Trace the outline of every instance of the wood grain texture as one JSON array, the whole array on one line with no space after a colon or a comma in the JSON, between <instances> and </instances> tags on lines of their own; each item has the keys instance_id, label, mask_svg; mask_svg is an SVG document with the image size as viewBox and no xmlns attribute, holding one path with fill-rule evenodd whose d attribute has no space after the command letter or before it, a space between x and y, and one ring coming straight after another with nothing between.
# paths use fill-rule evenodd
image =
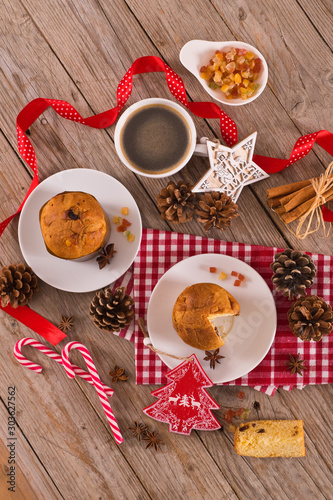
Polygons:
<instances>
[{"instance_id":1,"label":"wood grain texture","mask_svg":"<svg viewBox=\"0 0 333 500\"><path fill-rule=\"evenodd\" d=\"M7 393L2 394L3 399L0 402L0 416L1 420L0 433L0 462L1 466L0 483L0 487L1 499L8 500L16 497L25 500L34 500L37 498L46 498L52 500L60 500L62 497L44 468L43 465L35 454L33 449L19 427L15 425L14 437L14 441L10 436L7 428L9 414L8 411ZM13 479L9 476L14 472L14 484L9 482ZM13 490L7 490L10 486ZM12 454L10 456L10 450L12 450Z\"/></svg>"},{"instance_id":2,"label":"wood grain texture","mask_svg":"<svg viewBox=\"0 0 333 500\"><path fill-rule=\"evenodd\" d=\"M45 368L39 376L16 363L12 353L14 342L25 336L39 337L5 313L0 313L2 348L0 352L0 397L6 402L8 384L18 386L17 400L19 491L23 499L159 499L319 499L330 498L332 487L332 428L331 424L332 386L313 386L289 392L278 390L273 398L244 387L245 400L237 399L239 388L218 386L208 390L222 408L214 413L224 427L223 432L192 432L190 437L169 433L166 425L150 419L141 411L154 400L150 393L156 386L135 386L134 344L99 330L92 323L86 312L95 293L73 294L57 290L41 281L40 291L32 300L31 307L57 325L63 315L75 315L75 327L56 349L59 353L66 341L79 340L89 348L103 381L116 389L110 401L124 437L122 445L116 446L95 390L83 380L69 380L62 368L28 347L25 354ZM225 109L237 123L240 139L257 129L256 153L286 159L299 135L325 128L332 129L332 11L329 1L281 0L223 2L219 0L163 1L105 0L44 0L6 0L0 5L1 55L0 214L1 220L12 214L22 202L33 175L17 153L15 119L22 107L37 96L68 100L84 117L112 108L116 103L116 86L133 61L142 55L158 55L183 78L189 101L210 101L201 86L180 64L179 52L184 43L192 39L248 41L259 48L269 64L268 87L255 102L246 106ZM114 129L94 130L63 119L48 108L31 128L31 140L35 147L41 180L63 169L92 168L111 174L129 189L139 206L144 227L206 235L200 223L168 224L160 218L155 197L168 180L137 177L122 166L115 152L113 139ZM301 242L294 237L266 205L266 189L321 174L332 158L316 145L308 156L282 172L245 188L239 199L240 216L225 233L214 231L208 235L223 240L283 247L290 246L309 251L332 254L331 242L314 235ZM250 419L291 418L304 419L307 456L299 459L258 459L237 456L233 448L233 436L223 418L227 408L251 407ZM159 96L173 100L162 74L135 76L133 90L127 106L143 98ZM17 218L8 227L0 240L0 266L22 261L17 235ZM157 452L136 441L128 429L135 419L158 431L164 443ZM185 168L172 179L195 183L208 168L207 160L193 157ZM1 402L0 471L0 498L9 496L4 482L6 458L6 409ZM194 118L198 136L220 137L218 121ZM124 367L129 377L127 382L112 383L109 372L116 365ZM84 362L78 353L73 353L73 361L84 368ZM260 402L260 411L253 410L254 401Z\"/></svg>"}]
</instances>

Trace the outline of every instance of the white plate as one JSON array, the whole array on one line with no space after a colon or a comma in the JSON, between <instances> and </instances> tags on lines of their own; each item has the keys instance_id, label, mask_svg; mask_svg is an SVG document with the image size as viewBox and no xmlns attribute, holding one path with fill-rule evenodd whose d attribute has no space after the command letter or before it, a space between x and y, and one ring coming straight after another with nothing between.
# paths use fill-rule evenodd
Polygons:
<instances>
[{"instance_id":1,"label":"white plate","mask_svg":"<svg viewBox=\"0 0 333 500\"><path fill-rule=\"evenodd\" d=\"M129 267L137 254L141 242L142 226L139 210L134 199L127 189L117 180L105 173L88 169L72 169L62 171L48 178L38 185L29 197L24 206L20 216L18 231L19 242L23 256L27 263L42 280L56 288L71 292L87 292L99 289L112 283L122 275ZM96 198L110 218L111 228L110 243L114 243L117 254L111 259L111 263L100 270L96 258L81 262L60 259L52 255L46 250L39 223L39 212L44 203L54 196L64 191L80 191L89 193ZM125 217L132 223L130 230L135 236L134 242L129 242L122 233L117 232L116 227L112 220L113 216L121 216L121 207L128 207L129 215Z\"/></svg>"},{"instance_id":2,"label":"white plate","mask_svg":"<svg viewBox=\"0 0 333 500\"><path fill-rule=\"evenodd\" d=\"M268 69L267 64L262 54L254 47L246 43L237 41L221 41L191 40L184 45L180 53L180 60L186 69L188 69L198 80L208 94L216 100L227 105L236 106L247 104L256 99L263 91L267 83L268 77ZM260 86L253 96L245 100L240 98L228 100L225 95L221 90L213 90L208 86L208 82L200 77L200 68L207 65L209 61L214 55L216 50L229 51L232 47L241 49L245 49L253 53L261 59L263 67L256 81Z\"/></svg>"},{"instance_id":3,"label":"white plate","mask_svg":"<svg viewBox=\"0 0 333 500\"><path fill-rule=\"evenodd\" d=\"M269 351L275 336L277 320L275 302L267 284L259 274L251 267L242 261L232 257L220 254L201 254L186 259L176 264L163 275L152 292L148 307L147 322L149 335L153 345L160 350L175 355L185 357L190 355L194 352L206 373L214 383L221 383L231 381L245 375L257 366ZM209 361L204 361L205 352L191 347L184 343L173 328L172 321L172 310L178 296L187 286L201 282L209 282L219 284L234 296L240 305L240 316L235 318L233 327L220 351L221 355L226 356L216 366L214 370L210 368ZM183 362L164 355L159 356L169 368L173 369ZM243 274L247 279L238 288L233 285L235 278L229 274L233 271ZM221 281L217 278L222 270L228 274L228 279ZM217 273L213 274L209 272L209 267L217 267Z\"/></svg>"}]
</instances>

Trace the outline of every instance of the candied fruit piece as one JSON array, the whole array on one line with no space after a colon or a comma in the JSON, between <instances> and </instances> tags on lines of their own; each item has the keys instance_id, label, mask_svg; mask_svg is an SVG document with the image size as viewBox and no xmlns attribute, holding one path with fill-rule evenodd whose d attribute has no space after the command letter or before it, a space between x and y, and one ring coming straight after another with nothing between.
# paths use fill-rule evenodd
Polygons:
<instances>
[{"instance_id":1,"label":"candied fruit piece","mask_svg":"<svg viewBox=\"0 0 333 500\"><path fill-rule=\"evenodd\" d=\"M241 284L241 282L239 279L235 280L234 285L234 286L239 287Z\"/></svg>"},{"instance_id":2,"label":"candied fruit piece","mask_svg":"<svg viewBox=\"0 0 333 500\"><path fill-rule=\"evenodd\" d=\"M255 73L259 73L261 69L261 60L260 58L256 58L255 61L254 71Z\"/></svg>"},{"instance_id":3,"label":"candied fruit piece","mask_svg":"<svg viewBox=\"0 0 333 500\"><path fill-rule=\"evenodd\" d=\"M210 267L209 269L210 273L216 273L217 272L217 268L215 267Z\"/></svg>"},{"instance_id":4,"label":"candied fruit piece","mask_svg":"<svg viewBox=\"0 0 333 500\"><path fill-rule=\"evenodd\" d=\"M213 78L214 82L218 83L219 82L221 81L222 76L222 72L220 71L216 71Z\"/></svg>"},{"instance_id":5,"label":"candied fruit piece","mask_svg":"<svg viewBox=\"0 0 333 500\"><path fill-rule=\"evenodd\" d=\"M224 93L225 92L228 90L229 90L229 85L225 84L221 87L221 89Z\"/></svg>"},{"instance_id":6,"label":"candied fruit piece","mask_svg":"<svg viewBox=\"0 0 333 500\"><path fill-rule=\"evenodd\" d=\"M242 70L241 75L243 78L248 78L249 76L249 71L243 71Z\"/></svg>"},{"instance_id":7,"label":"candied fruit piece","mask_svg":"<svg viewBox=\"0 0 333 500\"><path fill-rule=\"evenodd\" d=\"M227 274L226 273L222 271L219 276L219 280L225 280L227 278Z\"/></svg>"},{"instance_id":8,"label":"candied fruit piece","mask_svg":"<svg viewBox=\"0 0 333 500\"><path fill-rule=\"evenodd\" d=\"M131 233L130 234L127 238L127 239L129 242L133 242L135 238L135 235Z\"/></svg>"},{"instance_id":9,"label":"candied fruit piece","mask_svg":"<svg viewBox=\"0 0 333 500\"><path fill-rule=\"evenodd\" d=\"M245 397L245 392L243 391L239 391L238 396L239 399L244 399Z\"/></svg>"},{"instance_id":10,"label":"candied fruit piece","mask_svg":"<svg viewBox=\"0 0 333 500\"><path fill-rule=\"evenodd\" d=\"M230 61L234 60L234 58L237 52L235 48L231 48L229 52L226 55L226 59Z\"/></svg>"},{"instance_id":11,"label":"candied fruit piece","mask_svg":"<svg viewBox=\"0 0 333 500\"><path fill-rule=\"evenodd\" d=\"M128 215L129 211L128 207L122 207L121 209L121 213L124 215Z\"/></svg>"},{"instance_id":12,"label":"candied fruit piece","mask_svg":"<svg viewBox=\"0 0 333 500\"><path fill-rule=\"evenodd\" d=\"M129 227L131 225L131 221L130 223L127 219L123 218L122 221L122 225L126 226L124 227Z\"/></svg>"},{"instance_id":13,"label":"candied fruit piece","mask_svg":"<svg viewBox=\"0 0 333 500\"><path fill-rule=\"evenodd\" d=\"M245 281L245 276L239 273L238 275L238 279L241 281Z\"/></svg>"},{"instance_id":14,"label":"candied fruit piece","mask_svg":"<svg viewBox=\"0 0 333 500\"><path fill-rule=\"evenodd\" d=\"M121 225L117 227L117 231L120 232L124 232L127 228L126 226L121 224Z\"/></svg>"},{"instance_id":15,"label":"candied fruit piece","mask_svg":"<svg viewBox=\"0 0 333 500\"><path fill-rule=\"evenodd\" d=\"M224 416L224 419L229 423L231 423L232 418L235 416L235 412L231 409L230 408Z\"/></svg>"},{"instance_id":16,"label":"candied fruit piece","mask_svg":"<svg viewBox=\"0 0 333 500\"><path fill-rule=\"evenodd\" d=\"M245 55L245 58L250 61L253 59L254 59L255 55L251 52L247 52Z\"/></svg>"},{"instance_id":17,"label":"candied fruit piece","mask_svg":"<svg viewBox=\"0 0 333 500\"><path fill-rule=\"evenodd\" d=\"M206 71L208 72L201 72L200 74L201 78L206 79L204 80L209 80L211 77L212 73L209 71L210 72Z\"/></svg>"},{"instance_id":18,"label":"candied fruit piece","mask_svg":"<svg viewBox=\"0 0 333 500\"><path fill-rule=\"evenodd\" d=\"M223 60L224 57L223 54L224 53L218 52L217 51L213 59L214 63L218 63L220 64Z\"/></svg>"},{"instance_id":19,"label":"candied fruit piece","mask_svg":"<svg viewBox=\"0 0 333 500\"><path fill-rule=\"evenodd\" d=\"M233 73L235 70L236 66L235 62L231 62L226 65L226 69L229 73Z\"/></svg>"},{"instance_id":20,"label":"candied fruit piece","mask_svg":"<svg viewBox=\"0 0 333 500\"><path fill-rule=\"evenodd\" d=\"M228 427L228 431L232 433L235 433L237 428L234 424L230 424Z\"/></svg>"},{"instance_id":21,"label":"candied fruit piece","mask_svg":"<svg viewBox=\"0 0 333 500\"><path fill-rule=\"evenodd\" d=\"M200 69L200 73L208 71L207 70L207 66L202 66Z\"/></svg>"},{"instance_id":22,"label":"candied fruit piece","mask_svg":"<svg viewBox=\"0 0 333 500\"><path fill-rule=\"evenodd\" d=\"M249 409L244 409L243 413L240 415L240 419L244 420L247 419L251 410Z\"/></svg>"},{"instance_id":23,"label":"candied fruit piece","mask_svg":"<svg viewBox=\"0 0 333 500\"><path fill-rule=\"evenodd\" d=\"M242 79L240 74L238 73L237 72L234 76L234 81L238 84L242 82Z\"/></svg>"},{"instance_id":24,"label":"candied fruit piece","mask_svg":"<svg viewBox=\"0 0 333 500\"><path fill-rule=\"evenodd\" d=\"M231 277L232 276L238 277L238 273L236 271L232 271L231 273Z\"/></svg>"},{"instance_id":25,"label":"candied fruit piece","mask_svg":"<svg viewBox=\"0 0 333 500\"><path fill-rule=\"evenodd\" d=\"M238 54L240 55L244 55L248 52L247 51L246 49L239 49L241 48L237 49Z\"/></svg>"},{"instance_id":26,"label":"candied fruit piece","mask_svg":"<svg viewBox=\"0 0 333 500\"><path fill-rule=\"evenodd\" d=\"M210 82L208 86L212 89L215 90L221 87L216 83L214 82Z\"/></svg>"},{"instance_id":27,"label":"candied fruit piece","mask_svg":"<svg viewBox=\"0 0 333 500\"><path fill-rule=\"evenodd\" d=\"M246 79L243 79L242 84L243 82L244 87L248 87L249 83L250 85L250 80Z\"/></svg>"},{"instance_id":28,"label":"candied fruit piece","mask_svg":"<svg viewBox=\"0 0 333 500\"><path fill-rule=\"evenodd\" d=\"M239 417L240 417L240 415L244 412L244 408L239 408L236 412L236 416Z\"/></svg>"},{"instance_id":29,"label":"candied fruit piece","mask_svg":"<svg viewBox=\"0 0 333 500\"><path fill-rule=\"evenodd\" d=\"M126 231L123 231L123 235L126 237L130 237L128 236L132 233L128 230L124 230Z\"/></svg>"},{"instance_id":30,"label":"candied fruit piece","mask_svg":"<svg viewBox=\"0 0 333 500\"><path fill-rule=\"evenodd\" d=\"M213 62L215 63L211 66L211 70L213 71L217 71L218 70L220 65L219 62Z\"/></svg>"},{"instance_id":31,"label":"candied fruit piece","mask_svg":"<svg viewBox=\"0 0 333 500\"><path fill-rule=\"evenodd\" d=\"M121 223L122 219L122 218L118 216L114 216L113 219L113 223L117 224Z\"/></svg>"}]
</instances>

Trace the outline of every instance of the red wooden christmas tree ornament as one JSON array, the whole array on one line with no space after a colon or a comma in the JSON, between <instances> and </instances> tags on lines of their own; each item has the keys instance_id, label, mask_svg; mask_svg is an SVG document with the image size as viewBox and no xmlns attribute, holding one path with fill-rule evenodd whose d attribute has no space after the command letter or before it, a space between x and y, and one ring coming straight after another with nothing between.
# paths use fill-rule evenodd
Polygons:
<instances>
[{"instance_id":1,"label":"red wooden christmas tree ornament","mask_svg":"<svg viewBox=\"0 0 333 500\"><path fill-rule=\"evenodd\" d=\"M159 421L169 423L169 431L189 435L192 429L203 430L216 430L222 427L210 410L220 408L218 404L210 397L204 388L214 385L202 368L196 356L192 354L193 361L185 361L177 367L166 374L166 377L172 381L169 384L150 393L159 400L142 410L149 416Z\"/></svg>"}]
</instances>

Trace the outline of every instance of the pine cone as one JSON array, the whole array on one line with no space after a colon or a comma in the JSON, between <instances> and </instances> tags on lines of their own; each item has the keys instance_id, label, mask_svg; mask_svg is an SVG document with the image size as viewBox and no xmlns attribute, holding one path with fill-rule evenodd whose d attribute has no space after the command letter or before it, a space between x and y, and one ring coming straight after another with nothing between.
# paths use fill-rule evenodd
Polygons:
<instances>
[{"instance_id":1,"label":"pine cone","mask_svg":"<svg viewBox=\"0 0 333 500\"><path fill-rule=\"evenodd\" d=\"M213 227L216 227L222 230L224 230L231 225L231 220L239 215L237 211L238 207L232 200L232 198L224 193L214 191L203 194L199 196L198 204L199 208L195 211L198 217L198 221L205 224L204 228L206 232Z\"/></svg>"},{"instance_id":2,"label":"pine cone","mask_svg":"<svg viewBox=\"0 0 333 500\"><path fill-rule=\"evenodd\" d=\"M134 300L128 294L127 296L125 287L118 287L113 294L110 288L108 288L97 292L90 306L90 314L91 318L97 327L106 331L118 332L126 326L130 324L134 316L134 308L133 310Z\"/></svg>"},{"instance_id":3,"label":"pine cone","mask_svg":"<svg viewBox=\"0 0 333 500\"><path fill-rule=\"evenodd\" d=\"M193 217L194 209L195 194L191 190L192 186L181 179L177 184L171 181L168 184L166 188L163 188L156 198L158 203L158 207L164 220L170 221L176 224L191 221Z\"/></svg>"},{"instance_id":4,"label":"pine cone","mask_svg":"<svg viewBox=\"0 0 333 500\"><path fill-rule=\"evenodd\" d=\"M14 308L26 305L38 289L38 284L36 276L30 267L22 263L18 264L15 264L3 267L0 272L0 298L2 307L6 307L9 303Z\"/></svg>"},{"instance_id":5,"label":"pine cone","mask_svg":"<svg viewBox=\"0 0 333 500\"><path fill-rule=\"evenodd\" d=\"M313 283L313 279L316 273L316 268L311 257L299 251L290 249L287 249L283 252L275 254L275 261L271 264L271 268L275 274L272 277L272 281L275 286L277 291L282 292L282 296L288 296L291 301L294 295L296 299L306 295L305 289L311 287Z\"/></svg>"},{"instance_id":6,"label":"pine cone","mask_svg":"<svg viewBox=\"0 0 333 500\"><path fill-rule=\"evenodd\" d=\"M300 338L304 341L308 341L312 340L316 341L320 341L323 335L329 335L332 330L333 314L331 306L322 299L314 295L313 295L297 300L287 314L288 315L289 325L295 336Z\"/></svg>"}]
</instances>

